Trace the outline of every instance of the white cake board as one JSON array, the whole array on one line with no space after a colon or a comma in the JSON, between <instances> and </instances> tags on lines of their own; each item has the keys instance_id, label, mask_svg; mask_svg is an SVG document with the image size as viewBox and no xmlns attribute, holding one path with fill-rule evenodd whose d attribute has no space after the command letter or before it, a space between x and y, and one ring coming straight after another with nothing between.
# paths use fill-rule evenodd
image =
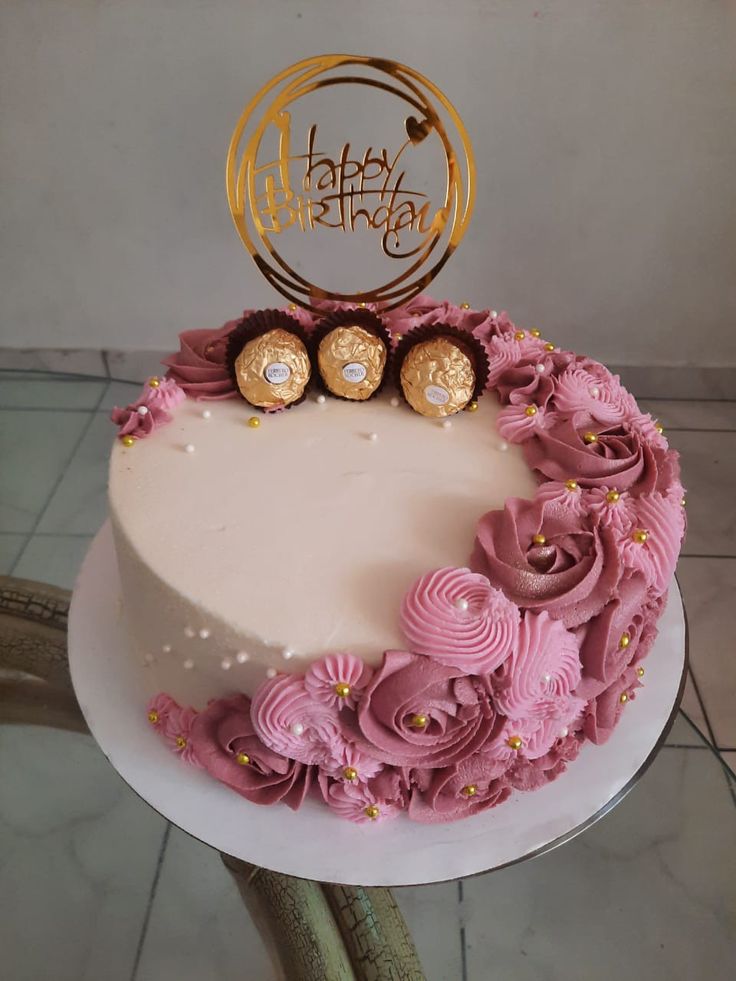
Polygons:
<instances>
[{"instance_id":1,"label":"white cake board","mask_svg":"<svg viewBox=\"0 0 736 981\"><path fill-rule=\"evenodd\" d=\"M654 757L674 718L684 685L686 661L686 626L679 588L673 581L669 602L659 624L659 636L646 662L645 686L637 692L609 741L603 747L587 744L565 774L536 793L516 793L498 808L451 824L426 826L401 817L388 823L357 825L338 818L317 801L308 800L297 813L282 805L267 808L252 804L204 773L181 762L145 720L145 669L130 655L128 638L120 611L120 589L110 524L98 533L86 557L74 591L69 622L69 656L73 685L89 728L109 761L134 791L172 823L212 847L253 864L299 877L347 884L399 886L448 880L488 871L537 855L569 840L605 814L629 791Z\"/></svg>"}]
</instances>

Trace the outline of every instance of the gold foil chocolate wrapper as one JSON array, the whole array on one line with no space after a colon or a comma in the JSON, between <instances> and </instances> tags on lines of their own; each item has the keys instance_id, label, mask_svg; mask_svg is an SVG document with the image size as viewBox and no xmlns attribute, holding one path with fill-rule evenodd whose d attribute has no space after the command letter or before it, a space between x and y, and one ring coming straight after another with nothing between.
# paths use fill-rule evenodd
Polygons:
<instances>
[{"instance_id":1,"label":"gold foil chocolate wrapper","mask_svg":"<svg viewBox=\"0 0 736 981\"><path fill-rule=\"evenodd\" d=\"M366 400L376 391L382 382L387 360L387 349L383 339L358 324L346 324L334 328L325 335L319 343L317 357L319 370L325 386L333 395L352 400Z\"/></svg>"},{"instance_id":2,"label":"gold foil chocolate wrapper","mask_svg":"<svg viewBox=\"0 0 736 981\"><path fill-rule=\"evenodd\" d=\"M307 349L300 337L288 330L277 327L255 337L246 343L235 359L234 369L237 386L243 397L252 405L265 409L273 409L287 406L301 399L310 378L311 366Z\"/></svg>"},{"instance_id":3,"label":"gold foil chocolate wrapper","mask_svg":"<svg viewBox=\"0 0 736 981\"><path fill-rule=\"evenodd\" d=\"M400 383L404 396L413 409L424 416L440 418L454 414L464 409L473 397L477 380L473 361L451 337L438 336L417 343L408 351L402 362L400 372Z\"/></svg>"}]
</instances>

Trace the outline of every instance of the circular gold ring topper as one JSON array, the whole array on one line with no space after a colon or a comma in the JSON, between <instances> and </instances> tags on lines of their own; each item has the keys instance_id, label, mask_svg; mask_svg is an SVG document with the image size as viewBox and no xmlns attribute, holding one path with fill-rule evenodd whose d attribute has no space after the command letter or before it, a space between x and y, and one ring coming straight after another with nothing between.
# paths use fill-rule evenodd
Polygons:
<instances>
[{"instance_id":1,"label":"circular gold ring topper","mask_svg":"<svg viewBox=\"0 0 736 981\"><path fill-rule=\"evenodd\" d=\"M306 59L283 71L263 87L242 113L233 134L227 158L226 179L230 211L241 239L266 279L289 300L311 310L319 299L378 303L386 311L402 304L426 288L461 241L470 220L475 194L475 163L468 134L454 107L433 83L413 69L387 59L345 55L326 55ZM304 263L313 257L325 269L326 232L337 229L350 235L361 233L372 237L369 244L389 267L388 280L382 285L341 293L309 280ZM334 95L341 86L359 87L364 108L368 92L389 102L372 105L371 125L377 121L397 136L390 147L380 148L375 140L335 139ZM420 165L430 157L442 160L441 189L435 202L428 196ZM294 124L298 109L314 112L318 96L325 100L328 113L327 124L310 123L301 130ZM288 239L300 258L287 260L282 242ZM368 115L353 116L351 126L369 124ZM349 275L366 276L372 261ZM463 153L460 158L450 138L460 141Z\"/></svg>"}]
</instances>

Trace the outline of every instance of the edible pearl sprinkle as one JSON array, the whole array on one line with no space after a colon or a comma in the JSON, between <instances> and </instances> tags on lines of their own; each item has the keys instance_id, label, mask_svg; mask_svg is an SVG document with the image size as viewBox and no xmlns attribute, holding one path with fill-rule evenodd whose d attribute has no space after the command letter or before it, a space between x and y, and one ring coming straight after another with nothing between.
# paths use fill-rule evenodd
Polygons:
<instances>
[{"instance_id":1,"label":"edible pearl sprinkle","mask_svg":"<svg viewBox=\"0 0 736 981\"><path fill-rule=\"evenodd\" d=\"M172 649L171 645L169 644L164 644L162 647L162 651L165 653L170 653Z\"/></svg>"},{"instance_id":2,"label":"edible pearl sprinkle","mask_svg":"<svg viewBox=\"0 0 736 981\"><path fill-rule=\"evenodd\" d=\"M190 443L189 443L185 445L184 449L186 453L191 454L195 452L195 448L194 444Z\"/></svg>"},{"instance_id":3,"label":"edible pearl sprinkle","mask_svg":"<svg viewBox=\"0 0 736 981\"><path fill-rule=\"evenodd\" d=\"M545 365L539 362L536 366L536 370L539 374L544 373L545 369Z\"/></svg>"},{"instance_id":4,"label":"edible pearl sprinkle","mask_svg":"<svg viewBox=\"0 0 736 981\"><path fill-rule=\"evenodd\" d=\"M327 401L325 395L321 394L317 396L316 400L318 404L323 404Z\"/></svg>"},{"instance_id":5,"label":"edible pearl sprinkle","mask_svg":"<svg viewBox=\"0 0 736 981\"><path fill-rule=\"evenodd\" d=\"M144 416L148 414L149 410L146 406L142 406L138 407L137 412L140 416Z\"/></svg>"},{"instance_id":6,"label":"edible pearl sprinkle","mask_svg":"<svg viewBox=\"0 0 736 981\"><path fill-rule=\"evenodd\" d=\"M551 674L547 673L546 672L543 676L543 680L547 683L551 681Z\"/></svg>"},{"instance_id":7,"label":"edible pearl sprinkle","mask_svg":"<svg viewBox=\"0 0 736 981\"><path fill-rule=\"evenodd\" d=\"M378 434L376 432L372 432L368 434L368 440L372 442L376 442L378 438Z\"/></svg>"},{"instance_id":8,"label":"edible pearl sprinkle","mask_svg":"<svg viewBox=\"0 0 736 981\"><path fill-rule=\"evenodd\" d=\"M248 662L249 658L249 654L244 651L239 651L236 656L236 660L239 664L243 664Z\"/></svg>"},{"instance_id":9,"label":"edible pearl sprinkle","mask_svg":"<svg viewBox=\"0 0 736 981\"><path fill-rule=\"evenodd\" d=\"M275 668L272 667L267 669L266 674L267 678L272 679L277 676L277 672Z\"/></svg>"},{"instance_id":10,"label":"edible pearl sprinkle","mask_svg":"<svg viewBox=\"0 0 736 981\"><path fill-rule=\"evenodd\" d=\"M594 398L596 398L599 396L600 392L599 388L596 386L592 386L589 391L590 395Z\"/></svg>"},{"instance_id":11,"label":"edible pearl sprinkle","mask_svg":"<svg viewBox=\"0 0 736 981\"><path fill-rule=\"evenodd\" d=\"M469 607L469 601L464 598L458 598L455 602L455 607L459 610L463 611L467 611Z\"/></svg>"},{"instance_id":12,"label":"edible pearl sprinkle","mask_svg":"<svg viewBox=\"0 0 736 981\"><path fill-rule=\"evenodd\" d=\"M205 639L209 638L210 634L210 630L207 628L203 628L198 631L200 639Z\"/></svg>"},{"instance_id":13,"label":"edible pearl sprinkle","mask_svg":"<svg viewBox=\"0 0 736 981\"><path fill-rule=\"evenodd\" d=\"M195 633L194 629L189 626L188 626L184 628L184 634L187 638L191 638L190 639L195 637Z\"/></svg>"},{"instance_id":14,"label":"edible pearl sprinkle","mask_svg":"<svg viewBox=\"0 0 736 981\"><path fill-rule=\"evenodd\" d=\"M496 319L498 316L498 312L495 310L491 310L490 313L491 318Z\"/></svg>"},{"instance_id":15,"label":"edible pearl sprinkle","mask_svg":"<svg viewBox=\"0 0 736 981\"><path fill-rule=\"evenodd\" d=\"M400 402L401 401L395 396L390 399L390 405L395 408L399 406Z\"/></svg>"},{"instance_id":16,"label":"edible pearl sprinkle","mask_svg":"<svg viewBox=\"0 0 736 981\"><path fill-rule=\"evenodd\" d=\"M508 443L504 441L500 441L502 442L499 442L498 447L499 451L504 452L508 451Z\"/></svg>"},{"instance_id":17,"label":"edible pearl sprinkle","mask_svg":"<svg viewBox=\"0 0 736 981\"><path fill-rule=\"evenodd\" d=\"M447 430L448 429L452 428L452 424L451 420L447 419L446 419L442 421L442 428Z\"/></svg>"},{"instance_id":18,"label":"edible pearl sprinkle","mask_svg":"<svg viewBox=\"0 0 736 981\"><path fill-rule=\"evenodd\" d=\"M285 648L282 655L285 660L290 660L295 656L295 652L289 648Z\"/></svg>"},{"instance_id":19,"label":"edible pearl sprinkle","mask_svg":"<svg viewBox=\"0 0 736 981\"><path fill-rule=\"evenodd\" d=\"M186 659L183 663L183 668L186 670L192 670L194 667L194 661L191 659Z\"/></svg>"},{"instance_id":20,"label":"edible pearl sprinkle","mask_svg":"<svg viewBox=\"0 0 736 981\"><path fill-rule=\"evenodd\" d=\"M298 737L302 735L304 731L304 727L302 723L297 722L291 725L291 730L292 734Z\"/></svg>"},{"instance_id":21,"label":"edible pearl sprinkle","mask_svg":"<svg viewBox=\"0 0 736 981\"><path fill-rule=\"evenodd\" d=\"M228 657L224 657L221 662L221 668L224 670L229 670L232 666L232 660Z\"/></svg>"},{"instance_id":22,"label":"edible pearl sprinkle","mask_svg":"<svg viewBox=\"0 0 736 981\"><path fill-rule=\"evenodd\" d=\"M211 410L207 409L204 409L201 414L203 419L210 419L212 415Z\"/></svg>"},{"instance_id":23,"label":"edible pearl sprinkle","mask_svg":"<svg viewBox=\"0 0 736 981\"><path fill-rule=\"evenodd\" d=\"M143 659L145 664L151 665L150 664L154 663L154 656L150 653L146 653L148 654L145 654Z\"/></svg>"},{"instance_id":24,"label":"edible pearl sprinkle","mask_svg":"<svg viewBox=\"0 0 736 981\"><path fill-rule=\"evenodd\" d=\"M560 738L564 738L567 737L569 731L567 727L565 727L561 730L560 734Z\"/></svg>"}]
</instances>

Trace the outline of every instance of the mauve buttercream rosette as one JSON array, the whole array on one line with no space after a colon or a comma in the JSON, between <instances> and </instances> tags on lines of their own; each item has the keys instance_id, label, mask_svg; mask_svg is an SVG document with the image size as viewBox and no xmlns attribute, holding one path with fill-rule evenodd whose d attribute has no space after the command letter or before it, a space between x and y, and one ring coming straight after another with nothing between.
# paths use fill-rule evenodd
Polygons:
<instances>
[{"instance_id":1,"label":"mauve buttercream rosette","mask_svg":"<svg viewBox=\"0 0 736 981\"><path fill-rule=\"evenodd\" d=\"M316 369L315 375L319 385L330 396L347 401L367 401L379 394L390 375L392 340L386 325L378 314L366 308L355 307L336 309L317 322L310 336L312 359Z\"/></svg>"},{"instance_id":2,"label":"mauve buttercream rosette","mask_svg":"<svg viewBox=\"0 0 736 981\"><path fill-rule=\"evenodd\" d=\"M183 390L188 397L199 400L219 400L237 397L238 392L226 363L227 344L230 335L241 321L231 320L218 329L193 329L179 334L180 350L163 359L162 364L168 367L167 377L174 380ZM250 312L246 310L244 317L248 316Z\"/></svg>"}]
</instances>

